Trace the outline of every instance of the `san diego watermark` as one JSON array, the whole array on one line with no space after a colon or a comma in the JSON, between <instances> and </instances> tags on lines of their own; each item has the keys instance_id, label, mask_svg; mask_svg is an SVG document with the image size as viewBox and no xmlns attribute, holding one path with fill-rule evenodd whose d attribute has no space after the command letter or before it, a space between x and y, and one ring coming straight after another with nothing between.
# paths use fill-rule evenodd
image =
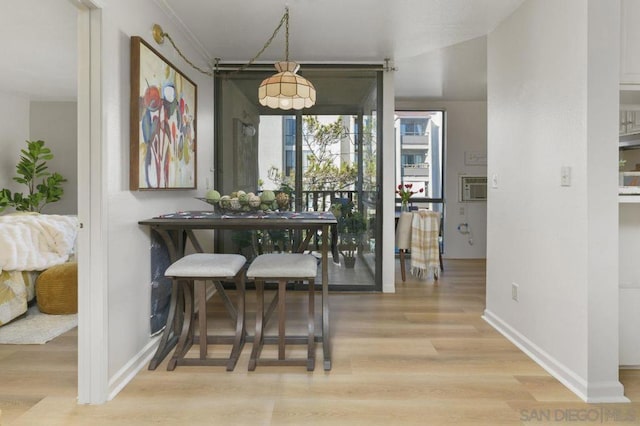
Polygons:
<instances>
[{"instance_id":1,"label":"san diego watermark","mask_svg":"<svg viewBox=\"0 0 640 426\"><path fill-rule=\"evenodd\" d=\"M520 421L533 423L538 422L575 422L600 424L613 423L622 423L627 422L635 425L640 418L635 409L631 408L588 407L590 408L556 408L548 409L544 408L524 409L520 409Z\"/></svg>"}]
</instances>

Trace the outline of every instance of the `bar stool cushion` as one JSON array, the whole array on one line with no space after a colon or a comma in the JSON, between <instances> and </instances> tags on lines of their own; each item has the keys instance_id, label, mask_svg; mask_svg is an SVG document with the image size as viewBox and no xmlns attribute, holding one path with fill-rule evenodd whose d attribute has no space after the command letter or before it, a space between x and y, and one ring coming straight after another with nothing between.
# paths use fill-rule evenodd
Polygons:
<instances>
[{"instance_id":1,"label":"bar stool cushion","mask_svg":"<svg viewBox=\"0 0 640 426\"><path fill-rule=\"evenodd\" d=\"M317 272L317 259L313 255L294 253L284 253L280 254L275 253L271 254L264 254L257 257L251 264L247 272L247 277L252 278L258 277L263 278L279 278L283 277L290 278L304 278L315 277Z\"/></svg>"},{"instance_id":2,"label":"bar stool cushion","mask_svg":"<svg viewBox=\"0 0 640 426\"><path fill-rule=\"evenodd\" d=\"M165 272L165 277L185 277L196 278L200 277L204 278L217 277L233 277L240 271L246 262L246 258L242 255L232 254L194 253L183 257L169 266Z\"/></svg>"}]
</instances>

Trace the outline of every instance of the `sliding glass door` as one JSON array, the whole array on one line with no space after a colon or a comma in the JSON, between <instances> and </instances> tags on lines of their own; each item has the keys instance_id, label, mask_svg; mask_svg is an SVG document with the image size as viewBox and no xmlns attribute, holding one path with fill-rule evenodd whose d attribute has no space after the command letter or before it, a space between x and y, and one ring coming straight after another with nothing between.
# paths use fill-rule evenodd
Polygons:
<instances>
[{"instance_id":1,"label":"sliding glass door","mask_svg":"<svg viewBox=\"0 0 640 426\"><path fill-rule=\"evenodd\" d=\"M302 211L333 211L338 218L339 224L336 235L332 235L334 260L330 268L330 285L332 289L351 290L381 290L381 283L377 271L379 223L378 218L379 204L378 129L376 111L380 111L378 91L380 72L365 68L353 70L309 68L304 74L316 87L319 99L314 107L300 111L271 110L260 106L257 101L257 87L262 79L268 75L258 71L238 73L220 73L216 79L216 116L215 187L225 194L240 190L251 192L271 191L287 194L290 208ZM292 244L285 243L297 237L288 235L266 237L270 244L269 248L286 249ZM225 251L236 251L238 241L228 235L222 243ZM310 248L317 249L318 240Z\"/></svg>"}]
</instances>

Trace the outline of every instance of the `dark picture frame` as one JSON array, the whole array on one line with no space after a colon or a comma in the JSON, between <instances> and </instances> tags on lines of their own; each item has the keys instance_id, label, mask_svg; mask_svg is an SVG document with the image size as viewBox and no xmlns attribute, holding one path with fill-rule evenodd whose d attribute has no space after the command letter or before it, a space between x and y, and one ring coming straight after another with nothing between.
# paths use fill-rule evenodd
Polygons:
<instances>
[{"instance_id":1,"label":"dark picture frame","mask_svg":"<svg viewBox=\"0 0 640 426\"><path fill-rule=\"evenodd\" d=\"M197 188L197 85L140 37L134 35L131 39L131 73L130 124L130 190L148 190L193 189Z\"/></svg>"}]
</instances>

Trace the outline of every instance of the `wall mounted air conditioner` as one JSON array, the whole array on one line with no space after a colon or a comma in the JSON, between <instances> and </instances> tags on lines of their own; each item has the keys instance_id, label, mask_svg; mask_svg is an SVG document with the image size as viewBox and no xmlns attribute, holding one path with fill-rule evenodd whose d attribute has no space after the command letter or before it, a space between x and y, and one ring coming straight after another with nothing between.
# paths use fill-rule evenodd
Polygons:
<instances>
[{"instance_id":1,"label":"wall mounted air conditioner","mask_svg":"<svg viewBox=\"0 0 640 426\"><path fill-rule=\"evenodd\" d=\"M487 197L487 176L473 176L461 175L459 178L459 194L458 200L459 202L478 201L486 201Z\"/></svg>"}]
</instances>

